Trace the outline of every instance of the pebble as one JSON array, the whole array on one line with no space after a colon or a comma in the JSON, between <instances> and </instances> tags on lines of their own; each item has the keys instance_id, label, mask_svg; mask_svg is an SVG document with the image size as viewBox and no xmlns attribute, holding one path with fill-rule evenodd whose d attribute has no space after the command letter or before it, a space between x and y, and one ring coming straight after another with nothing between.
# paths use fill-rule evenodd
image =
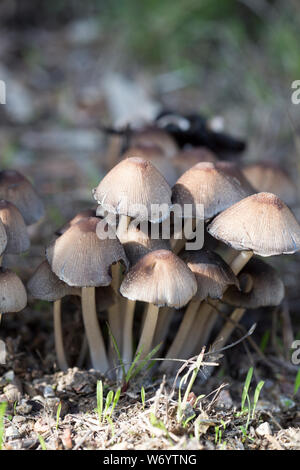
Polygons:
<instances>
[{"instance_id":1,"label":"pebble","mask_svg":"<svg viewBox=\"0 0 300 470\"><path fill-rule=\"evenodd\" d=\"M14 403L19 401L21 396L21 394L17 386L13 384L7 384L3 389L3 391L9 403Z\"/></svg>"},{"instance_id":2,"label":"pebble","mask_svg":"<svg viewBox=\"0 0 300 470\"><path fill-rule=\"evenodd\" d=\"M225 408L227 410L231 409L233 405L233 401L230 394L228 390L221 390L216 403L217 407L221 408Z\"/></svg>"},{"instance_id":3,"label":"pebble","mask_svg":"<svg viewBox=\"0 0 300 470\"><path fill-rule=\"evenodd\" d=\"M7 440L12 440L16 439L20 437L20 433L19 432L14 426L9 426L11 427L6 428L5 432L5 436Z\"/></svg>"},{"instance_id":4,"label":"pebble","mask_svg":"<svg viewBox=\"0 0 300 470\"><path fill-rule=\"evenodd\" d=\"M256 434L262 437L268 435L272 435L272 431L269 423L267 422L265 422L261 424L256 428Z\"/></svg>"},{"instance_id":5,"label":"pebble","mask_svg":"<svg viewBox=\"0 0 300 470\"><path fill-rule=\"evenodd\" d=\"M55 394L53 389L52 386L48 385L46 385L44 389L44 390L43 394L44 398L51 398L55 397Z\"/></svg>"}]
</instances>

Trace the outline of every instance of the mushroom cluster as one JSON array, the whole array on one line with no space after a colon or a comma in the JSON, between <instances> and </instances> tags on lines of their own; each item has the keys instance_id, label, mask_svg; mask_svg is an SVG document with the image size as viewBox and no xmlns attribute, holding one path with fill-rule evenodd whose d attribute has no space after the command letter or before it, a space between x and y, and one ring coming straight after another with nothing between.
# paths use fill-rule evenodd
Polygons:
<instances>
[{"instance_id":1,"label":"mushroom cluster","mask_svg":"<svg viewBox=\"0 0 300 470\"><path fill-rule=\"evenodd\" d=\"M12 312L18 312L24 309L27 304L27 295L26 290L19 276L14 272L2 266L3 257L7 254L18 254L26 252L30 246L30 240L28 235L26 226L37 222L44 214L43 203L28 179L18 172L14 170L2 170L0 173L0 321L2 314Z\"/></svg>"},{"instance_id":2,"label":"mushroom cluster","mask_svg":"<svg viewBox=\"0 0 300 470\"><path fill-rule=\"evenodd\" d=\"M269 187L265 178L256 178L253 169L219 159L212 151L201 147L179 149L175 140L165 131L156 127L150 127L131 133L117 162L92 192L98 208L80 212L57 232L57 238L46 250L46 258L28 283L32 296L54 302L54 318L56 349L59 367L68 368L68 359L64 349L61 320L61 298L67 295L78 295L81 299L83 322L92 366L104 374L120 366L120 358L127 372L136 354L141 359L146 358L155 348L166 359L160 366L161 372L173 372L175 358L185 359L199 353L202 346L216 343L224 345L247 310L279 304L284 297L284 287L277 273L260 258L294 253L300 249L300 227L295 217L284 201L274 192L277 184L285 201L294 203L296 195L288 177L275 167L262 166L268 169ZM232 310L214 340L212 333L217 320L219 303L226 304ZM203 228L203 245L186 249L186 238L193 240L197 235L195 228L200 223ZM175 233L175 206L180 209L181 229ZM100 328L99 311L105 311L108 328ZM188 219L193 230L188 234L183 230ZM110 301L105 300L104 289L110 289ZM200 216L198 211L199 206L204 207ZM103 301L96 300L99 294Z\"/></svg>"}]
</instances>

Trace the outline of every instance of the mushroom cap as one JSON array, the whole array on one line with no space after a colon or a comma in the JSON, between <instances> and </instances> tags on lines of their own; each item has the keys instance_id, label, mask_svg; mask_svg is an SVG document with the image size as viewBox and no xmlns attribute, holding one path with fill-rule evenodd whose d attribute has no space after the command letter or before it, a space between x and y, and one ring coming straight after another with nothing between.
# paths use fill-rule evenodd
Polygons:
<instances>
[{"instance_id":1,"label":"mushroom cap","mask_svg":"<svg viewBox=\"0 0 300 470\"><path fill-rule=\"evenodd\" d=\"M247 179L255 189L257 191L274 193L288 205L296 204L299 199L296 185L294 183L286 172L280 167L274 163L265 161L247 165L241 170Z\"/></svg>"},{"instance_id":2,"label":"mushroom cap","mask_svg":"<svg viewBox=\"0 0 300 470\"><path fill-rule=\"evenodd\" d=\"M6 253L15 254L21 253L27 251L30 245L30 240L27 232L27 228L24 220L22 215L16 206L10 202L4 200L0 200L0 219L4 226L7 236L7 243L5 251Z\"/></svg>"},{"instance_id":3,"label":"mushroom cap","mask_svg":"<svg viewBox=\"0 0 300 470\"><path fill-rule=\"evenodd\" d=\"M257 193L242 200L218 215L209 225L208 230L211 235L237 250L252 250L254 253L264 257L268 256L294 253L300 249L300 227L291 210L276 196L270 193Z\"/></svg>"},{"instance_id":4,"label":"mushroom cap","mask_svg":"<svg viewBox=\"0 0 300 470\"><path fill-rule=\"evenodd\" d=\"M131 147L138 145L156 145L162 149L166 157L173 158L178 151L178 147L176 142L170 134L164 130L154 126L150 126L139 130L137 130L131 135L130 142Z\"/></svg>"},{"instance_id":5,"label":"mushroom cap","mask_svg":"<svg viewBox=\"0 0 300 470\"><path fill-rule=\"evenodd\" d=\"M66 230L79 221L85 218L90 217L95 217L96 215L96 209L85 209L76 214L73 218L66 223L54 233L59 236L63 234Z\"/></svg>"},{"instance_id":6,"label":"mushroom cap","mask_svg":"<svg viewBox=\"0 0 300 470\"><path fill-rule=\"evenodd\" d=\"M44 260L37 268L28 282L27 285L28 292L35 298L48 301L55 301L60 299L68 295L74 295L78 294L78 290L75 288L68 285L64 282L60 280L52 270L47 260Z\"/></svg>"},{"instance_id":7,"label":"mushroom cap","mask_svg":"<svg viewBox=\"0 0 300 470\"><path fill-rule=\"evenodd\" d=\"M214 299L218 299L222 298L224 290L230 285L234 285L238 288L239 284L237 279L230 267L225 263L219 255L208 250L202 249L203 250L186 251L180 256L194 274L197 282L198 288L196 298L202 301L208 297Z\"/></svg>"},{"instance_id":8,"label":"mushroom cap","mask_svg":"<svg viewBox=\"0 0 300 470\"><path fill-rule=\"evenodd\" d=\"M124 153L123 158L129 158L135 156L143 158L151 162L154 167L158 170L165 179L170 186L173 186L178 178L178 173L174 166L173 160L166 158L162 148L157 145L153 144L149 145L144 144L140 144L133 147L131 147Z\"/></svg>"},{"instance_id":9,"label":"mushroom cap","mask_svg":"<svg viewBox=\"0 0 300 470\"><path fill-rule=\"evenodd\" d=\"M186 204L191 204L193 209L193 217L196 217L196 204L202 204L204 207L204 218L207 220L249 195L248 190L242 186L240 182L235 178L229 176L220 169L213 162L200 162L192 167L181 176L173 187L172 200L173 204L179 204L182 208Z\"/></svg>"},{"instance_id":10,"label":"mushroom cap","mask_svg":"<svg viewBox=\"0 0 300 470\"><path fill-rule=\"evenodd\" d=\"M221 170L227 175L237 180L248 193L248 196L257 192L246 177L244 175L242 171L238 166L236 163L229 161L221 160L217 162L216 163L216 168L217 168Z\"/></svg>"},{"instance_id":11,"label":"mushroom cap","mask_svg":"<svg viewBox=\"0 0 300 470\"><path fill-rule=\"evenodd\" d=\"M0 256L2 255L5 250L5 249L7 245L7 236L6 231L4 225L0 219Z\"/></svg>"},{"instance_id":12,"label":"mushroom cap","mask_svg":"<svg viewBox=\"0 0 300 470\"><path fill-rule=\"evenodd\" d=\"M159 222L163 219L169 216L169 209L171 205L171 189L165 179L153 165L148 161L142 158L136 157L124 159L110 171L93 191L94 197L103 208L109 212L116 214L120 214L143 220L149 220L153 222ZM151 205L166 205L166 212L162 217L151 213ZM140 212L144 209L147 213Z\"/></svg>"},{"instance_id":13,"label":"mushroom cap","mask_svg":"<svg viewBox=\"0 0 300 470\"><path fill-rule=\"evenodd\" d=\"M52 270L59 278L70 286L85 287L108 286L111 282L111 265L120 261L127 268L128 262L123 248L112 229L106 224L107 239L101 236L97 227L100 222L98 218L94 217L90 217L81 220L73 225L49 246L46 251L46 256Z\"/></svg>"},{"instance_id":14,"label":"mushroom cap","mask_svg":"<svg viewBox=\"0 0 300 470\"><path fill-rule=\"evenodd\" d=\"M13 272L7 269L0 267L0 312L3 313L19 312L25 308L27 304L27 295L26 290L20 278Z\"/></svg>"},{"instance_id":15,"label":"mushroom cap","mask_svg":"<svg viewBox=\"0 0 300 470\"><path fill-rule=\"evenodd\" d=\"M252 258L240 273L239 278L240 279L244 276L250 276L252 283L252 289L248 292L239 291L236 287L229 287L224 294L223 301L228 304L236 307L240 307L249 309L253 309L261 307L276 306L280 304L284 297L284 285L277 272L274 268L258 258Z\"/></svg>"},{"instance_id":16,"label":"mushroom cap","mask_svg":"<svg viewBox=\"0 0 300 470\"><path fill-rule=\"evenodd\" d=\"M28 179L18 172L14 170L4 170L0 172L0 199L3 199L13 203L18 208L22 215L26 224L29 225L38 221L44 214L44 208L43 203Z\"/></svg>"},{"instance_id":17,"label":"mushroom cap","mask_svg":"<svg viewBox=\"0 0 300 470\"><path fill-rule=\"evenodd\" d=\"M187 304L192 297L196 294L197 288L197 283L194 275L184 262L173 253L167 250L157 250L149 253L143 257L131 268L121 284L120 293L125 297L132 300L137 300L146 302L160 306L166 306L179 308Z\"/></svg>"},{"instance_id":18,"label":"mushroom cap","mask_svg":"<svg viewBox=\"0 0 300 470\"><path fill-rule=\"evenodd\" d=\"M151 237L151 224L148 224L148 233L144 230L144 227L138 227L131 223L130 223L127 230L123 231L120 235L120 240L124 248L127 257L129 261L131 266L135 264L142 257L151 251L163 249L166 250L171 250L170 241L166 239L156 239Z\"/></svg>"}]
</instances>

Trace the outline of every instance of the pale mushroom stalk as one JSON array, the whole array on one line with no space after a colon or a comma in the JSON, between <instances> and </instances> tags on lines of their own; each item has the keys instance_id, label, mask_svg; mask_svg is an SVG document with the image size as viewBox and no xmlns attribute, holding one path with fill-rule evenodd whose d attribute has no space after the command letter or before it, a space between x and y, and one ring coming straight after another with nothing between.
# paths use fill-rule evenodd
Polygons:
<instances>
[{"instance_id":1,"label":"pale mushroom stalk","mask_svg":"<svg viewBox=\"0 0 300 470\"><path fill-rule=\"evenodd\" d=\"M103 338L98 321L96 309L95 292L95 287L83 287L81 296L83 320L88 341L93 368L103 373L107 371L108 367L108 362Z\"/></svg>"},{"instance_id":2,"label":"pale mushroom stalk","mask_svg":"<svg viewBox=\"0 0 300 470\"><path fill-rule=\"evenodd\" d=\"M54 301L53 306L54 329L55 347L57 359L59 368L63 371L67 371L68 365L65 353L63 341L62 321L61 316L61 299Z\"/></svg>"},{"instance_id":3,"label":"pale mushroom stalk","mask_svg":"<svg viewBox=\"0 0 300 470\"><path fill-rule=\"evenodd\" d=\"M121 318L119 309L120 305L119 299L117 299L115 303L108 310L108 318L110 331L114 338L119 349L121 348L122 334L121 322ZM120 283L120 268L119 263L115 263L117 264L112 265L111 269L112 275L112 280L111 285L117 294L119 289ZM110 339L109 354L109 358L112 359L115 355L114 346L112 341Z\"/></svg>"},{"instance_id":4,"label":"pale mushroom stalk","mask_svg":"<svg viewBox=\"0 0 300 470\"><path fill-rule=\"evenodd\" d=\"M186 354L192 353L198 345L203 345L208 339L218 314L214 310L214 306L217 306L218 302L217 301L213 301L209 304L205 302L201 304L197 314L195 322L192 326L191 331L188 342L184 351L184 357L186 357ZM253 255L253 251L241 251L231 263L230 266L234 274L237 275L244 267Z\"/></svg>"},{"instance_id":5,"label":"pale mushroom stalk","mask_svg":"<svg viewBox=\"0 0 300 470\"><path fill-rule=\"evenodd\" d=\"M159 307L152 304L148 304L147 312L140 339L137 349L137 353L141 351L140 359L144 359L151 350L153 339L158 318L159 311Z\"/></svg>"},{"instance_id":6,"label":"pale mushroom stalk","mask_svg":"<svg viewBox=\"0 0 300 470\"><path fill-rule=\"evenodd\" d=\"M171 345L167 353L166 354L166 358L177 358L185 343L190 331L193 324L199 308L201 301L196 299L191 301L188 305L181 323L174 340Z\"/></svg>"},{"instance_id":7,"label":"pale mushroom stalk","mask_svg":"<svg viewBox=\"0 0 300 470\"><path fill-rule=\"evenodd\" d=\"M126 348L126 355L130 353L128 347L128 345L132 343L132 332L133 314L130 305L127 309L127 302L119 297L117 297L116 301L108 310L108 317L110 330L115 340L120 353ZM119 262L114 265L112 265L112 281L111 285L117 294L119 291L122 280ZM131 218L125 215L120 215L117 233L119 239L122 239L122 232L127 231ZM109 350L109 360L112 364L116 356L116 352L112 341L110 341ZM129 339L125 335L125 331L129 332L131 331ZM124 315L122 315L121 309L125 310ZM123 347L124 341L126 342L126 346Z\"/></svg>"},{"instance_id":8,"label":"pale mushroom stalk","mask_svg":"<svg viewBox=\"0 0 300 470\"><path fill-rule=\"evenodd\" d=\"M223 347L227 342L232 333L239 322L243 316L246 310L247 309L241 308L236 308L231 314L229 320L227 320L225 324L222 328L214 342L214 349L219 349Z\"/></svg>"},{"instance_id":9,"label":"pale mushroom stalk","mask_svg":"<svg viewBox=\"0 0 300 470\"><path fill-rule=\"evenodd\" d=\"M126 372L128 370L131 364L132 360L133 338L133 326L134 314L136 302L128 299L126 299L125 304L124 316L123 335L123 343L122 358Z\"/></svg>"},{"instance_id":10,"label":"pale mushroom stalk","mask_svg":"<svg viewBox=\"0 0 300 470\"><path fill-rule=\"evenodd\" d=\"M169 331L169 327L173 318L175 310L174 308L166 307L162 307L159 313L159 317L157 323L153 340L153 346L155 347L160 344L164 342L166 338Z\"/></svg>"}]
</instances>

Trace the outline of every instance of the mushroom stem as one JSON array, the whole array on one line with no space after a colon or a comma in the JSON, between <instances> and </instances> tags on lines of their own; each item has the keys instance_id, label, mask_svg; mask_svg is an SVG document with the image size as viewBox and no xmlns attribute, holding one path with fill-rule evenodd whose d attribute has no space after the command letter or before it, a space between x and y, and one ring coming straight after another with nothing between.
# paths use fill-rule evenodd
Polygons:
<instances>
[{"instance_id":1,"label":"mushroom stem","mask_svg":"<svg viewBox=\"0 0 300 470\"><path fill-rule=\"evenodd\" d=\"M167 358L177 358L185 344L187 338L196 316L201 300L195 300L191 301L187 307L182 321L175 337L168 351L165 356ZM169 365L167 362L162 364L161 369L166 371L169 367Z\"/></svg>"},{"instance_id":2,"label":"mushroom stem","mask_svg":"<svg viewBox=\"0 0 300 470\"><path fill-rule=\"evenodd\" d=\"M198 346L203 343L202 339L206 332L206 325L212 313L213 307L209 303L203 302L200 307L196 313L195 319L190 329L190 334L186 340L184 345L180 352L180 356L182 359L186 359L193 355L194 350L197 348L198 353ZM212 303L216 303L216 301L211 301Z\"/></svg>"},{"instance_id":3,"label":"mushroom stem","mask_svg":"<svg viewBox=\"0 0 300 470\"><path fill-rule=\"evenodd\" d=\"M208 341L209 337L218 315L216 311L215 312L213 306L217 306L218 302L214 301L209 304L204 302L200 307L198 311L197 318L191 330L191 336L187 344L188 351L192 353L194 352L195 348L199 349L201 347ZM249 261L253 255L253 251L242 251L231 261L230 266L235 275L238 275L239 273Z\"/></svg>"},{"instance_id":4,"label":"mushroom stem","mask_svg":"<svg viewBox=\"0 0 300 470\"><path fill-rule=\"evenodd\" d=\"M129 368L132 361L132 357L133 335L133 324L134 314L136 302L131 300L127 299L125 306L124 318L123 331L123 350L122 357L126 373Z\"/></svg>"},{"instance_id":5,"label":"mushroom stem","mask_svg":"<svg viewBox=\"0 0 300 470\"><path fill-rule=\"evenodd\" d=\"M54 301L53 307L54 329L55 347L58 365L62 371L68 371L68 365L65 353L63 341L62 321L61 314L61 299Z\"/></svg>"},{"instance_id":6,"label":"mushroom stem","mask_svg":"<svg viewBox=\"0 0 300 470\"><path fill-rule=\"evenodd\" d=\"M246 310L247 309L241 308L236 308L232 313L229 318L226 322L217 336L213 344L213 349L219 349L223 347L227 342L232 333L235 328L237 323L240 321L244 314Z\"/></svg>"},{"instance_id":7,"label":"mushroom stem","mask_svg":"<svg viewBox=\"0 0 300 470\"><path fill-rule=\"evenodd\" d=\"M152 343L153 339L158 318L159 307L153 304L148 304L147 312L140 339L137 349L137 352L141 351L140 359L144 359L151 350Z\"/></svg>"},{"instance_id":8,"label":"mushroom stem","mask_svg":"<svg viewBox=\"0 0 300 470\"><path fill-rule=\"evenodd\" d=\"M120 304L120 299L118 295L115 302L108 310L108 318L110 330L115 340L119 350L121 350L122 334L120 310L119 308ZM112 280L111 285L117 294L119 289L120 283L120 267L118 263L112 265L111 271L112 273ZM114 350L114 346L112 341L110 337L109 353L109 357L111 361L116 356L116 352Z\"/></svg>"},{"instance_id":9,"label":"mushroom stem","mask_svg":"<svg viewBox=\"0 0 300 470\"><path fill-rule=\"evenodd\" d=\"M81 296L82 308L83 319L91 356L92 365L94 369L98 370L103 373L108 369L108 362L103 338L98 321L97 317L95 297L95 287L83 287Z\"/></svg>"},{"instance_id":10,"label":"mushroom stem","mask_svg":"<svg viewBox=\"0 0 300 470\"><path fill-rule=\"evenodd\" d=\"M251 251L241 251L233 260L230 264L230 266L235 275L239 274L239 273L253 256L253 252Z\"/></svg>"},{"instance_id":11,"label":"mushroom stem","mask_svg":"<svg viewBox=\"0 0 300 470\"><path fill-rule=\"evenodd\" d=\"M175 310L175 309L168 307L164 307L160 309L159 315L157 323L153 340L153 343L154 347L155 347L161 343L163 343L168 333L170 324L172 320Z\"/></svg>"}]
</instances>

